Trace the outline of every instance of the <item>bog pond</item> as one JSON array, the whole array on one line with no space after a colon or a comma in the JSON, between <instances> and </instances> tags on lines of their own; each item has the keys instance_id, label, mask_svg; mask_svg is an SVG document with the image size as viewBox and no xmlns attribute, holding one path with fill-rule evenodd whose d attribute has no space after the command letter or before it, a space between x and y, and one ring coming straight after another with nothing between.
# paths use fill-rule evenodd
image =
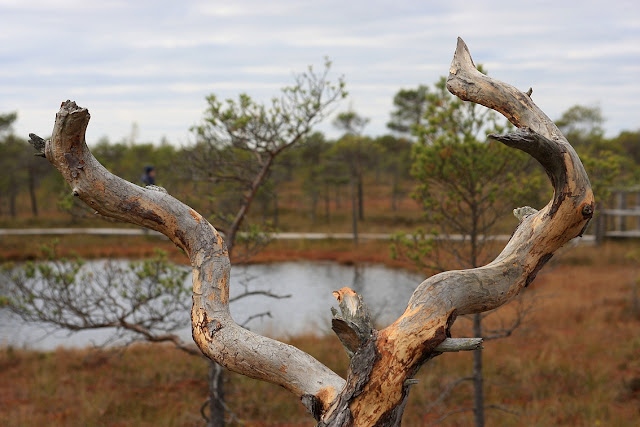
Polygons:
<instances>
[{"instance_id":1,"label":"bog pond","mask_svg":"<svg viewBox=\"0 0 640 427\"><path fill-rule=\"evenodd\" d=\"M321 334L330 332L331 308L338 306L331 292L347 285L363 296L378 326L387 326L403 312L412 293L424 277L404 271L371 264L357 265L343 265L331 262L286 262L284 263L234 266L231 273L231 297L246 289L268 291L280 295L291 295L287 298L274 299L260 295L246 297L231 303L231 313L235 321L241 324L255 314L269 312L270 316L263 316L250 321L246 326L251 330L271 337L282 338L303 334ZM50 350L60 346L69 347L82 347L102 344L113 337L115 330L111 328L70 333L44 324L26 323L4 309L0 309L0 346L10 346L44 350ZM184 327L176 331L185 340L191 341L190 312L184 311ZM92 265L99 266L101 262L95 261ZM191 275L186 280L191 284Z\"/></svg>"}]
</instances>

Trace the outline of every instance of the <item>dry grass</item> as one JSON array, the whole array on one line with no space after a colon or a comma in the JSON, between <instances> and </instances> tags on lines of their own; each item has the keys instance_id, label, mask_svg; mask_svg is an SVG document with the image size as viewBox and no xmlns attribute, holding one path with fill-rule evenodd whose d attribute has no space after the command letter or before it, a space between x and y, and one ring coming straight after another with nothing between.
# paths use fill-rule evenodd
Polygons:
<instances>
[{"instance_id":1,"label":"dry grass","mask_svg":"<svg viewBox=\"0 0 640 427\"><path fill-rule=\"evenodd\" d=\"M496 404L518 412L517 417L498 410L491 410L487 412L488 425L519 425L624 426L633 425L640 417L640 392L632 387L640 378L640 321L629 312L629 286L638 274L634 267L562 266L536 279L531 290L536 295L535 310L525 324L511 338L487 342L484 351L487 380L487 404ZM443 385L470 369L470 356L466 354L441 356L431 367L424 367L421 374L425 383ZM439 408L436 415L424 418L430 420L457 407L471 406L470 384L461 387L461 393ZM472 425L472 414L468 412L454 416L443 425ZM417 395L437 397L433 390L424 390L423 394L413 390L415 400ZM465 322L458 320L455 332L461 335ZM502 310L497 316L508 316L509 310Z\"/></svg>"},{"instance_id":2,"label":"dry grass","mask_svg":"<svg viewBox=\"0 0 640 427\"><path fill-rule=\"evenodd\" d=\"M75 254L87 259L106 258L120 258L139 259L152 257L156 248L166 251L175 262L188 262L185 256L173 243L168 240L153 236L107 236L85 235L38 236L21 236L9 235L0 237L0 261L18 261L39 259L42 255L41 247L56 244L59 256L69 256Z\"/></svg>"},{"instance_id":3,"label":"dry grass","mask_svg":"<svg viewBox=\"0 0 640 427\"><path fill-rule=\"evenodd\" d=\"M42 257L42 247L56 243L57 251L60 256L69 256L75 254L87 259L114 258L141 259L154 256L155 250L160 249L168 253L171 260L177 263L188 264L188 259L183 252L167 240L151 236L116 236L64 235L59 237L21 236L0 236L0 262L34 260ZM234 264L239 262L264 263L302 260L333 261L344 264L350 264L361 262L378 263L396 267L411 268L408 263L389 259L389 242L377 240L363 240L356 248L350 240L274 240L262 251L247 259L231 259Z\"/></svg>"},{"instance_id":4,"label":"dry grass","mask_svg":"<svg viewBox=\"0 0 640 427\"><path fill-rule=\"evenodd\" d=\"M637 275L635 266L621 264L616 266L584 265L559 265L540 275L530 290L536 295L535 310L526 323L511 338L487 342L484 350L486 376L487 404L502 406L519 414L514 416L496 409L487 411L487 425L631 426L640 420L640 320L629 312L630 285ZM0 353L0 425L202 425L198 410L206 395L206 366L203 360L188 356L168 346L137 345L122 352L60 349L54 352L42 353L5 348ZM451 354L438 357L424 366L418 376L419 383L413 387L405 416L405 426L425 425L449 411L471 406L471 383L464 383L449 397L427 414L426 409L449 383L470 373L470 354ZM250 426L282 426L313 425L313 421L294 397L279 387L231 374L227 388L228 405ZM299 337L290 342L310 353L344 376L347 360L336 338ZM463 412L446 418L441 425L464 426L472 424L472 412ZM468 322L459 318L453 335L464 336ZM510 310L501 310L491 322L509 321Z\"/></svg>"},{"instance_id":5,"label":"dry grass","mask_svg":"<svg viewBox=\"0 0 640 427\"><path fill-rule=\"evenodd\" d=\"M206 391L206 366L200 359L183 355L180 351L164 346L139 346L120 353L100 352L89 350L59 350L49 353L40 353L5 349L1 354L2 379L0 389L0 424L10 426L57 425L152 425L161 420L162 425L201 425L198 411L200 402Z\"/></svg>"},{"instance_id":6,"label":"dry grass","mask_svg":"<svg viewBox=\"0 0 640 427\"><path fill-rule=\"evenodd\" d=\"M638 247L637 242L612 242L598 248L584 245L556 255L531 286L535 310L511 338L485 343L485 360L487 405L499 405L519 414L513 415L494 408L487 411L487 425L523 426L632 426L640 421L640 320L630 312L630 286L639 274L637 267L626 255ZM6 348L0 350L0 425L16 426L121 425L202 425L199 409L206 397L206 362L166 346L137 345L120 352L63 349L45 353ZM471 384L466 382L457 387L450 397L427 412L428 405L439 397L442 390L458 378L471 374L471 354L447 354L430 361L419 373L405 413L405 426L424 426L450 411L471 407ZM308 426L314 423L297 399L279 387L230 374L226 398L236 414L250 426ZM409 267L388 258L389 244L381 241L363 241L356 249L350 241L275 241L251 262L270 262L303 259L336 261L342 263L375 262L397 267ZM143 258L152 255L155 248L166 250L174 261L186 263L186 257L168 241L152 237L61 236L59 247L64 256L74 252L88 258L120 257ZM289 200L282 200L282 228L288 230L323 231L348 231L350 209L344 200L342 207L332 206L332 223L310 225L301 213L305 211L304 198L294 194ZM362 231L414 229L420 214L407 198L401 211L406 225L398 226L398 218L388 210L388 198L369 200ZM315 356L343 376L348 362L336 338L299 337L290 342ZM53 238L0 236L0 260L36 259L43 243L52 242ZM444 419L442 426L472 426L472 413L466 410ZM513 312L506 308L487 319L489 326L508 322ZM459 318L453 331L456 336L467 336L468 321ZM41 226L48 221L24 219L20 223L10 222L0 226ZM49 225L64 225L64 218L57 215Z\"/></svg>"}]
</instances>

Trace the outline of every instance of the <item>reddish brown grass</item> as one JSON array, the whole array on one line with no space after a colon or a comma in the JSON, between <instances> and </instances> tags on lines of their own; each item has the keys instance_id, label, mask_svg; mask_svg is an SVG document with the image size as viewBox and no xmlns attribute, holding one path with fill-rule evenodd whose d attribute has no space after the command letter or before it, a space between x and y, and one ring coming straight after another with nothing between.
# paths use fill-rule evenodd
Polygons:
<instances>
[{"instance_id":1,"label":"reddish brown grass","mask_svg":"<svg viewBox=\"0 0 640 427\"><path fill-rule=\"evenodd\" d=\"M583 245L555 256L525 294L534 296L534 311L525 323L508 339L487 342L484 348L487 404L504 406L520 415L512 415L495 409L487 410L487 425L635 426L640 418L640 320L630 310L630 287L638 275L637 266L626 255L637 248L637 242L611 243L598 248ZM206 398L206 363L167 346L138 345L121 352L61 349L45 353L5 348L0 351L0 425L110 425L202 425L199 408ZM427 412L426 407L438 398L443 388L459 377L471 374L471 354L447 354L430 361L419 373L405 413L405 426L424 425L451 411L472 406L472 388L469 382L461 384L450 397ZM298 400L279 387L230 374L226 397L237 416L251 426L293 426L314 424ZM304 259L337 261L341 263L374 262L402 268L409 265L389 259L389 242L363 240L357 248L349 241L275 241L250 262L272 262ZM153 237L61 236L59 247L62 255L77 253L87 258L142 258L151 256L156 248L166 250L173 261L187 263L186 257L168 241ZM348 361L336 338L299 337L290 341L316 357L344 376ZM38 258L41 245L54 238L0 236L0 260L21 260ZM362 228L380 232L393 221L392 214L382 214L388 200L371 200L369 214L373 218ZM466 411L445 418L444 426L472 426L472 412ZM486 326L498 326L509 321L514 312L504 308L488 318ZM314 231L348 231L348 208L342 222L315 226ZM460 318L453 329L456 336L468 336L469 321ZM282 205L303 213L302 198L293 198ZM287 228L298 229L307 222L292 215ZM12 226L41 225L26 222ZM420 216L414 208L410 216Z\"/></svg>"},{"instance_id":2,"label":"reddish brown grass","mask_svg":"<svg viewBox=\"0 0 640 427\"><path fill-rule=\"evenodd\" d=\"M487 411L487 425L519 426L524 425L633 426L640 417L640 322L629 310L629 286L637 274L635 266L621 265L605 267L561 265L542 273L527 293L536 295L535 310L524 325L508 339L487 342L484 348L487 404L502 406L520 415L511 415L495 409ZM0 425L200 425L199 407L206 395L206 365L201 359L188 356L168 346L137 345L122 352L61 349L44 353L6 348L0 352ZM449 411L471 406L471 383L464 383L447 399L426 414L427 405L436 399L443 388L457 378L470 374L470 354L446 354L426 364L417 377L420 382L413 386L405 417L405 426L421 425L433 421ZM227 398L238 417L251 426L294 426L311 425L313 421L295 398L281 388L237 375L230 375ZM341 374L345 374L347 359L334 336L324 338L304 337L293 339L291 343L310 353ZM442 425L463 426L472 425L472 412L463 412L447 418ZM512 311L506 309L487 319L489 326L509 321ZM459 318L454 328L454 336L467 336L468 321Z\"/></svg>"}]
</instances>

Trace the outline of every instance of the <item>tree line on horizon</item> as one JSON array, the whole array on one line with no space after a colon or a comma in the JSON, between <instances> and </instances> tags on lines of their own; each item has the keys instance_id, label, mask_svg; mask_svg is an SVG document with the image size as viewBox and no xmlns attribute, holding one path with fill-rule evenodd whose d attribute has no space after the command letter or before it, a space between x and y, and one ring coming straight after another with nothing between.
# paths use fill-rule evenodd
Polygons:
<instances>
[{"instance_id":1,"label":"tree line on horizon","mask_svg":"<svg viewBox=\"0 0 640 427\"><path fill-rule=\"evenodd\" d=\"M333 124L343 135L331 140L318 130L303 136L302 140L277 157L266 179L257 192L252 225L272 229L286 227L279 219L283 207L282 192L294 190L298 205L295 210L304 217L307 224L327 223L339 212L352 212L354 227L365 219L365 200L384 198L390 212L396 212L401 202L412 195L432 218L437 199L425 201L424 172L446 156L446 147L452 145L450 136L462 131L461 143L480 142L479 149L492 146L489 156L500 157L500 150L485 140L489 131L503 132L507 122L483 108L469 116L447 92L444 77L431 87L422 85L416 88L399 90L394 96L387 134L373 137L363 134L369 119L350 109L337 114ZM221 118L223 104L212 95L200 125L193 128L195 143L177 148L164 138L160 144L137 142L134 135L114 143L105 137L90 145L96 158L115 174L140 185L145 166L151 165L156 169L158 185L204 214L216 225L223 227L234 219L228 216L235 212L241 192L246 189L260 164L255 154L261 147L239 147L216 139L221 136L208 132L207 124ZM57 173L30 153L26 140L13 132L11 125L17 118L17 112L0 114L0 219L42 215L43 206L70 213L73 220L86 214L86 208L75 201ZM592 180L599 200L606 200L608 187L629 185L637 180L640 162L640 130L626 130L611 138L605 137L605 121L599 107L575 105L564 112L556 123L579 153ZM504 167L514 166L507 174L510 178L524 174L527 180L542 181L543 177L535 166L517 164L510 152ZM246 95L240 95L238 105L254 102ZM545 194L533 200L545 200ZM464 135L466 126L472 134ZM439 191L432 185L428 191Z\"/></svg>"},{"instance_id":2,"label":"tree line on horizon","mask_svg":"<svg viewBox=\"0 0 640 427\"><path fill-rule=\"evenodd\" d=\"M300 215L308 216L308 224L331 221L338 213L349 212L353 231L367 218L367 201L384 200L389 211L400 210L401 201L411 195L420 209L424 223L432 228L416 230L411 238L395 239L394 254L407 257L424 270L432 272L480 266L493 256L485 238L513 208L529 202L539 208L548 195L541 170L530 158L486 137L491 133L504 133L510 126L499 114L459 100L448 94L444 77L433 85L398 91L394 98L387 135L372 138L363 134L369 120L351 109L338 113L333 123L343 136L331 141L319 132L311 132L312 126L324 117L318 95L324 93L324 74L318 81L317 89L308 92L299 84L287 89L269 105L258 104L245 94L234 100L221 101L211 94L201 124L193 128L195 144L177 148L165 141L161 145L135 143L134 139L113 143L104 138L92 147L93 154L111 172L140 185L145 165L153 165L158 172L157 184L207 217L217 228L224 230L230 252L241 227L251 235L287 226L278 219L286 207L282 196L294 192ZM597 195L603 198L611 185L624 185L637 178L640 155L640 132L622 132L614 138L605 138L601 110L597 107L573 106L555 121L583 159ZM20 215L16 201L21 194L27 199L33 216L39 216L40 206L54 199L59 207L76 218L89 212L79 204L56 172L31 156L32 150L10 130L16 113L0 115L0 149L3 169L0 192L7 200L8 211L0 213L14 218ZM484 425L484 405L481 352L475 352L473 372L477 425ZM428 237L436 233L470 236L463 244L443 244ZM486 338L496 334L483 328L480 314L473 318L473 336ZM327 101L327 106L346 95L341 81ZM248 206L253 204L253 216L248 216Z\"/></svg>"}]
</instances>

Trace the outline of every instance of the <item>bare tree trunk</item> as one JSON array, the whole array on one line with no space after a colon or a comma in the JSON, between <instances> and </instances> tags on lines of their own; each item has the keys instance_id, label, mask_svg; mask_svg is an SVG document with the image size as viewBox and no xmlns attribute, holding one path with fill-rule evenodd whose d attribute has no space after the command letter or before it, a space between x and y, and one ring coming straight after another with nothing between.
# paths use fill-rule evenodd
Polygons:
<instances>
[{"instance_id":1,"label":"bare tree trunk","mask_svg":"<svg viewBox=\"0 0 640 427\"><path fill-rule=\"evenodd\" d=\"M277 190L275 190L273 196L273 225L276 229L277 228L279 227L279 203L278 194Z\"/></svg>"},{"instance_id":2,"label":"bare tree trunk","mask_svg":"<svg viewBox=\"0 0 640 427\"><path fill-rule=\"evenodd\" d=\"M327 223L331 222L330 221L330 189L328 184L325 184L324 198L325 210L325 218Z\"/></svg>"},{"instance_id":3,"label":"bare tree trunk","mask_svg":"<svg viewBox=\"0 0 640 427\"><path fill-rule=\"evenodd\" d=\"M472 373L474 388L474 417L476 427L484 427L485 422L484 411L484 390L483 385L484 381L483 374L483 355L481 350L475 350L473 353L473 362ZM478 268L479 249L478 238L479 238L477 229L478 219L477 209L474 204L471 209L472 225L472 229L470 237L471 242L470 265L473 268ZM482 313L473 314L473 337L482 338Z\"/></svg>"},{"instance_id":4,"label":"bare tree trunk","mask_svg":"<svg viewBox=\"0 0 640 427\"><path fill-rule=\"evenodd\" d=\"M248 190L243 195L243 201L231 224L226 230L226 240L229 252L232 251L235 241L236 236L242 224L246 217L250 207L260 187L267 176L274 159L274 155L268 155L262 164L260 170L253 180Z\"/></svg>"},{"instance_id":5,"label":"bare tree trunk","mask_svg":"<svg viewBox=\"0 0 640 427\"><path fill-rule=\"evenodd\" d=\"M350 180L350 191L351 201L352 221L352 225L353 241L355 246L358 247L358 210L356 190L356 179L353 175Z\"/></svg>"},{"instance_id":6,"label":"bare tree trunk","mask_svg":"<svg viewBox=\"0 0 640 427\"><path fill-rule=\"evenodd\" d=\"M15 218L17 215L16 206L17 192L15 189L15 184L12 184L12 188L9 193L9 212L12 218Z\"/></svg>"},{"instance_id":7,"label":"bare tree trunk","mask_svg":"<svg viewBox=\"0 0 640 427\"><path fill-rule=\"evenodd\" d=\"M37 199L36 198L35 179L36 181L35 172L33 166L28 166L28 187L30 198L31 205L32 215L37 217L38 215Z\"/></svg>"},{"instance_id":8,"label":"bare tree trunk","mask_svg":"<svg viewBox=\"0 0 640 427\"><path fill-rule=\"evenodd\" d=\"M207 425L207 427L225 427L224 387L224 368L218 364L212 361L208 363L209 367L208 372L209 394L209 415Z\"/></svg>"},{"instance_id":9,"label":"bare tree trunk","mask_svg":"<svg viewBox=\"0 0 640 427\"><path fill-rule=\"evenodd\" d=\"M395 169L392 173L391 196L391 208L392 212L396 212L397 210L397 201L399 193L399 178L398 173Z\"/></svg>"},{"instance_id":10,"label":"bare tree trunk","mask_svg":"<svg viewBox=\"0 0 640 427\"><path fill-rule=\"evenodd\" d=\"M473 372L474 394L474 418L476 427L484 427L485 422L484 413L484 401L483 378L483 357L482 350L475 350L473 353ZM478 313L473 315L473 331L474 337L481 338L482 336L482 315Z\"/></svg>"},{"instance_id":11,"label":"bare tree trunk","mask_svg":"<svg viewBox=\"0 0 640 427\"><path fill-rule=\"evenodd\" d=\"M310 207L310 217L312 224L315 224L317 220L317 215L316 215L318 200L318 194L314 190L310 196L311 200Z\"/></svg>"},{"instance_id":12,"label":"bare tree trunk","mask_svg":"<svg viewBox=\"0 0 640 427\"><path fill-rule=\"evenodd\" d=\"M363 182L363 178L362 173L359 173L357 179L357 186L358 208L358 217L360 221L364 221L364 205Z\"/></svg>"}]
</instances>

